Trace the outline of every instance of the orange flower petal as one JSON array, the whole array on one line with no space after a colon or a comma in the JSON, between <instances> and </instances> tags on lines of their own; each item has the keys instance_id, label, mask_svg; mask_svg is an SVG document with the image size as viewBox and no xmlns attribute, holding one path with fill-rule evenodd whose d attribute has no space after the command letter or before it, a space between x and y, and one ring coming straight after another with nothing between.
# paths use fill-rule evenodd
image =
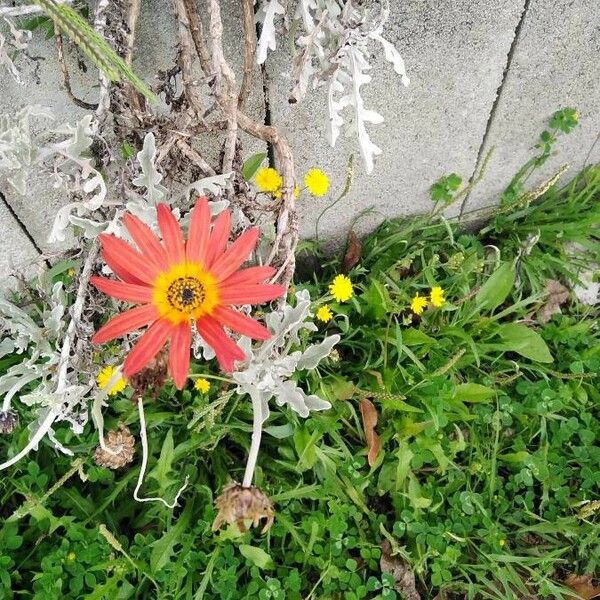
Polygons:
<instances>
[{"instance_id":1,"label":"orange flower petal","mask_svg":"<svg viewBox=\"0 0 600 600\"><path fill-rule=\"evenodd\" d=\"M220 288L219 295L222 304L240 305L249 304L257 304L272 300L285 294L285 288L279 285L263 284L258 285L230 286Z\"/></svg>"},{"instance_id":2,"label":"orange flower petal","mask_svg":"<svg viewBox=\"0 0 600 600\"><path fill-rule=\"evenodd\" d=\"M190 223L186 250L187 261L191 262L205 264L210 235L210 212L208 202L206 197L199 197L191 213Z\"/></svg>"},{"instance_id":3,"label":"orange flower petal","mask_svg":"<svg viewBox=\"0 0 600 600\"><path fill-rule=\"evenodd\" d=\"M209 268L215 260L222 255L226 248L231 228L231 214L229 210L224 210L216 217L211 234L206 259L206 264Z\"/></svg>"},{"instance_id":4,"label":"orange flower petal","mask_svg":"<svg viewBox=\"0 0 600 600\"><path fill-rule=\"evenodd\" d=\"M276 273L276 269L269 266L255 266L240 270L238 270L229 277L222 281L221 285L224 287L245 284L261 284Z\"/></svg>"},{"instance_id":5,"label":"orange flower petal","mask_svg":"<svg viewBox=\"0 0 600 600\"><path fill-rule=\"evenodd\" d=\"M237 238L233 244L219 257L210 265L210 269L220 282L224 280L235 272L248 258L250 254L255 247L258 240L259 232L258 228L250 228Z\"/></svg>"},{"instance_id":6,"label":"orange flower petal","mask_svg":"<svg viewBox=\"0 0 600 600\"><path fill-rule=\"evenodd\" d=\"M131 236L141 252L161 270L166 270L168 267L167 257L164 249L148 225L130 213L126 213L123 218L124 223Z\"/></svg>"},{"instance_id":7,"label":"orange flower petal","mask_svg":"<svg viewBox=\"0 0 600 600\"><path fill-rule=\"evenodd\" d=\"M110 320L96 332L91 341L96 344L104 343L155 321L158 316L157 309L152 305L149 304L137 307L119 314Z\"/></svg>"},{"instance_id":8,"label":"orange flower petal","mask_svg":"<svg viewBox=\"0 0 600 600\"><path fill-rule=\"evenodd\" d=\"M225 333L223 329L216 320L206 315L195 322L199 333L206 342L215 352L219 364L224 371L229 372L234 371L234 360L245 360L245 354L237 344L230 338Z\"/></svg>"},{"instance_id":9,"label":"orange flower petal","mask_svg":"<svg viewBox=\"0 0 600 600\"><path fill-rule=\"evenodd\" d=\"M146 304L152 301L152 289L147 286L109 279L93 275L90 279L91 282L97 289L114 298L130 302Z\"/></svg>"},{"instance_id":10,"label":"orange flower petal","mask_svg":"<svg viewBox=\"0 0 600 600\"><path fill-rule=\"evenodd\" d=\"M146 285L146 283L131 273L126 269L120 267L120 263L116 265L112 260L112 255L108 254L102 249L101 254L104 261L107 265L118 278L123 281L127 283L131 283L143 285Z\"/></svg>"},{"instance_id":11,"label":"orange flower petal","mask_svg":"<svg viewBox=\"0 0 600 600\"><path fill-rule=\"evenodd\" d=\"M176 326L171 336L169 351L169 371L177 388L182 389L185 385L189 370L191 341L191 327L189 323L185 322Z\"/></svg>"},{"instance_id":12,"label":"orange flower petal","mask_svg":"<svg viewBox=\"0 0 600 600\"><path fill-rule=\"evenodd\" d=\"M157 207L157 218L160 231L163 238L168 260L171 263L182 263L185 259L185 245L183 235L180 227L177 221L167 205L160 203Z\"/></svg>"},{"instance_id":13,"label":"orange flower petal","mask_svg":"<svg viewBox=\"0 0 600 600\"><path fill-rule=\"evenodd\" d=\"M173 326L167 319L159 319L154 322L142 336L130 352L124 362L123 368L123 372L126 377L129 377L140 371L147 366L158 353L164 345L169 336L173 330Z\"/></svg>"},{"instance_id":14,"label":"orange flower petal","mask_svg":"<svg viewBox=\"0 0 600 600\"><path fill-rule=\"evenodd\" d=\"M265 340L271 337L269 330L261 324L249 317L227 307L219 306L213 312L214 318L223 325L236 332L254 339Z\"/></svg>"},{"instance_id":15,"label":"orange flower petal","mask_svg":"<svg viewBox=\"0 0 600 600\"><path fill-rule=\"evenodd\" d=\"M140 282L152 283L158 272L157 268L150 263L138 252L122 239L118 238L112 234L100 234L99 237L101 241L103 249L103 255L109 267L120 277L128 282L135 283ZM123 278L121 274L127 275L127 278Z\"/></svg>"}]
</instances>

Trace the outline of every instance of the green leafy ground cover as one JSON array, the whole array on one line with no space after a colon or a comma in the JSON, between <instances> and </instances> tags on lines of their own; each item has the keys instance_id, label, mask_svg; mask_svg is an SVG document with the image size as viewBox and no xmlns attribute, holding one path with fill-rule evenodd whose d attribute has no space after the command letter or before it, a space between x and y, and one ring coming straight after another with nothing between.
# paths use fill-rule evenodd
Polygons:
<instances>
[{"instance_id":1,"label":"green leafy ground cover","mask_svg":"<svg viewBox=\"0 0 600 600\"><path fill-rule=\"evenodd\" d=\"M151 456L143 493L172 499L186 475L191 482L174 511L156 503L138 503L131 498L140 466L140 450L129 468L112 472L93 463L97 434L89 424L80 438L57 428L56 437L75 450L75 457L62 456L47 444L1 476L0 598L72 599L345 599L569 598L574 593L562 585L570 574L597 575L600 561L600 446L600 333L597 308L585 306L556 286L576 276L580 266L600 263L600 167L590 167L565 186L523 196L523 181L514 179L500 209L479 234L461 232L455 224L428 215L386 223L345 255L356 295L348 302L336 305L328 295L328 284L342 269L342 258L327 261L305 248L295 287L309 289L316 308L327 301L335 317L316 332L306 332L302 343L312 343L335 331L342 336L336 351L317 370L297 376L301 387L331 401L332 409L303 419L288 409L273 409L266 427L255 483L275 502L275 523L264 536L257 528L241 534L234 526L213 534L214 498L230 480L241 480L253 419L249 399L228 393L231 383L214 377L208 394L165 386L156 400L145 405ZM126 391L112 399L106 418L107 430L125 422L137 436L138 414ZM426 297L436 285L444 290L446 303L415 315L409 306L416 293ZM9 456L25 445L29 432L25 426L0 439L1 456ZM432 191L442 203L452 198L460 185L452 177ZM193 365L194 374L221 376L213 362ZM583 260L569 255L564 242L577 243L589 252ZM69 283L72 276L65 270L54 275ZM0 364L6 370L14 359L8 355ZM21 424L29 421L26 409L20 410ZM107 357L98 355L99 369Z\"/></svg>"}]
</instances>

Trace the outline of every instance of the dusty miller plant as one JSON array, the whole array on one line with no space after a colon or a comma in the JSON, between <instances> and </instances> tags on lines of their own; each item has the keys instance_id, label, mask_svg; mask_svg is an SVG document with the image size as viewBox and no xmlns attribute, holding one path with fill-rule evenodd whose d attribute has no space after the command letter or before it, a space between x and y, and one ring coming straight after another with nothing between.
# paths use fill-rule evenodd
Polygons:
<instances>
[{"instance_id":1,"label":"dusty miller plant","mask_svg":"<svg viewBox=\"0 0 600 600\"><path fill-rule=\"evenodd\" d=\"M405 87L409 84L403 59L393 44L383 37L383 27L389 16L389 3L385 0L369 3L356 0L299 0L294 17L300 33L296 36L292 72L292 88L289 99L291 103L299 102L311 87L327 86L328 116L327 136L330 144L334 146L339 136L347 115L348 134L356 136L367 172L371 173L374 167L374 159L382 150L372 141L367 130L367 124L378 124L383 122L383 116L377 112L367 108L361 95L361 87L371 81L369 58L374 44L380 46L387 61L391 62ZM268 50L275 50L277 38L276 17L285 14L282 4L277 0L261 0L257 16L262 28L258 44L257 60L260 64L266 60Z\"/></svg>"},{"instance_id":2,"label":"dusty miller plant","mask_svg":"<svg viewBox=\"0 0 600 600\"><path fill-rule=\"evenodd\" d=\"M4 32L0 31L0 70L6 70L12 77L16 83L23 84L20 72L15 64L16 56L25 51L31 38L31 32L29 31L18 29L10 19L4 17L4 21L8 28L8 32Z\"/></svg>"},{"instance_id":3,"label":"dusty miller plant","mask_svg":"<svg viewBox=\"0 0 600 600\"><path fill-rule=\"evenodd\" d=\"M307 417L311 411L330 409L331 404L315 395L308 395L291 379L296 371L315 369L323 358L328 356L341 337L337 334L326 337L322 342L308 346L303 350L298 349L300 342L299 334L303 330L316 331L318 327L311 321L310 298L308 291L303 290L296 293L296 306L285 304L281 310L270 313L266 316L266 324L273 336L253 350L249 338L242 338L240 345L246 355L246 361L233 374L234 381L238 384L237 393L250 395L253 411L253 427L252 442L243 483L244 487L250 485L255 467L263 425L269 415L269 403L273 398L279 407L287 404L302 417Z\"/></svg>"}]
</instances>

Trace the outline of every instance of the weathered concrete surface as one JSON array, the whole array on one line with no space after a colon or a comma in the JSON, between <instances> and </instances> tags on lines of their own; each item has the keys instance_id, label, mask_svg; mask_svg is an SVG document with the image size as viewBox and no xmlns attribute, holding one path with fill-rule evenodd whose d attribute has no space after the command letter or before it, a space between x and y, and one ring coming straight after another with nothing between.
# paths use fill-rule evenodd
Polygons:
<instances>
[{"instance_id":1,"label":"weathered concrete surface","mask_svg":"<svg viewBox=\"0 0 600 600\"><path fill-rule=\"evenodd\" d=\"M286 76L290 63L289 56L279 50L268 59L270 105L273 122L283 126L292 143L299 176L311 166L319 166L332 176L333 191L324 199L300 198L301 234L306 237L314 236L317 216L343 188L345 165L350 154L355 153L356 177L351 193L321 221L319 234L336 241L343 237L361 212L371 207L374 211L361 218L357 225L359 232L370 230L385 218L422 212L430 207L428 190L434 180L452 171L469 176L473 170L497 89L500 84L511 42L523 8L522 0L455 0L451 2L413 0L392 3L392 13L383 33L403 55L411 82L406 89L381 54L373 61L372 82L363 87L366 107L375 109L385 117L385 123L368 127L374 141L384 152L376 158L374 173L367 176L360 159L356 139L341 136L334 150L328 146L325 135L327 115L326 92L311 94L298 105L290 106L286 100L291 86Z\"/></svg>"},{"instance_id":2,"label":"weathered concrete surface","mask_svg":"<svg viewBox=\"0 0 600 600\"><path fill-rule=\"evenodd\" d=\"M4 70L0 71L0 113L13 113L28 105L39 105L52 109L55 119L51 121L40 118L33 118L31 122L34 135L49 128L57 128L68 122L74 123L87 112L69 101L62 85L63 80L59 65L55 59L56 53L53 40L46 40L43 31L37 31L29 47L29 54L40 59L32 61L20 56L17 65L22 75L23 85L17 84ZM51 253L58 249L46 243L57 209L69 201L67 196L63 191L55 189L50 183L48 175L32 171L28 180L28 192L26 196L22 196L17 192L0 176L0 189L11 207L26 226L39 247ZM91 68L87 74L78 69L72 53L68 53L72 88L75 95L83 101L94 102L97 95L97 76ZM1 229L3 233L9 227L2 221Z\"/></svg>"},{"instance_id":3,"label":"weathered concrete surface","mask_svg":"<svg viewBox=\"0 0 600 600\"><path fill-rule=\"evenodd\" d=\"M534 146L552 114L558 109L568 106L578 109L581 123L568 135L561 135L555 147L556 153L527 183L532 186L540 183L557 171L560 165L567 163L572 166L563 177L565 181L575 175L585 164L600 162L600 141L592 148L600 133L600 5L597 0L579 0L565 1L531 0L520 30L483 149L482 156L493 146L495 149L484 179L475 189L465 204L465 211L496 204L499 196L519 167L534 154Z\"/></svg>"},{"instance_id":4,"label":"weathered concrete surface","mask_svg":"<svg viewBox=\"0 0 600 600\"><path fill-rule=\"evenodd\" d=\"M0 240L0 293L15 287L16 283L13 274L19 274L26 278L32 277L43 262L40 255L20 227L0 197L0 224L2 222Z\"/></svg>"},{"instance_id":5,"label":"weathered concrete surface","mask_svg":"<svg viewBox=\"0 0 600 600\"><path fill-rule=\"evenodd\" d=\"M55 116L52 127L75 122L89 112L76 106L67 98L53 40L46 40L43 31L36 31L29 47L29 55L44 58L39 61L19 60L18 65L23 75L24 85L17 85L4 69L0 70L0 113L15 111L29 104L38 104L50 108ZM146 82L152 83L157 71L173 67L176 53L177 24L171 3L164 0L144 0L140 17L134 68ZM68 237L64 244L49 244L47 240L57 210L71 200L65 192L50 185L46 174L31 173L28 196L22 197L0 178L0 190L43 252L50 255L72 245L73 239ZM240 52L241 9L238 0L226 0L223 4L222 14L224 23L224 52L241 79L243 57ZM97 72L92 66L86 74L78 68L75 51L67 51L72 88L77 97L90 103L96 102L98 94ZM256 65L254 83L246 105L247 114L264 123L264 95L260 68ZM204 135L194 140L203 150L203 155L209 159L217 159L221 147L212 136ZM245 156L265 149L265 144L241 133ZM34 119L34 131L48 128L49 123ZM1 229L13 228L13 224L2 222Z\"/></svg>"}]
</instances>

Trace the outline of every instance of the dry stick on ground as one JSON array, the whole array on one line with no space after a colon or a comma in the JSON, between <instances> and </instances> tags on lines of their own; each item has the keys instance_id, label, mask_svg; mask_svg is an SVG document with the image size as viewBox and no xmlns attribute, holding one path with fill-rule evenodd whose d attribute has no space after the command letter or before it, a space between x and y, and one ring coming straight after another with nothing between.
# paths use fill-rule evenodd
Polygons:
<instances>
[{"instance_id":1,"label":"dry stick on ground","mask_svg":"<svg viewBox=\"0 0 600 600\"><path fill-rule=\"evenodd\" d=\"M62 35L57 28L55 31L55 44L56 46L58 59L63 77L63 81L66 92L69 97L77 106L86 110L90 110L94 111L98 108L98 104L92 104L79 99L74 94L71 87L69 71L65 60L63 40Z\"/></svg>"},{"instance_id":2,"label":"dry stick on ground","mask_svg":"<svg viewBox=\"0 0 600 600\"><path fill-rule=\"evenodd\" d=\"M225 115L227 122L227 132L224 147L224 152L222 164L222 173L229 173L233 168L237 138L238 122L236 117L237 103L235 74L225 59L222 44L223 27L220 10L220 4L218 0L208 0L210 19L209 33L211 42L210 47L212 55L212 65L215 76L214 92Z\"/></svg>"},{"instance_id":3,"label":"dry stick on ground","mask_svg":"<svg viewBox=\"0 0 600 600\"><path fill-rule=\"evenodd\" d=\"M178 20L179 47L178 62L181 69L182 81L185 97L189 105L198 116L202 115L203 109L198 89L198 82L194 79L192 65L193 61L192 52L192 41L190 31L190 26L183 0L175 0L176 15Z\"/></svg>"},{"instance_id":4,"label":"dry stick on ground","mask_svg":"<svg viewBox=\"0 0 600 600\"><path fill-rule=\"evenodd\" d=\"M243 21L244 37L244 70L243 79L238 96L238 108L242 109L250 93L254 66L254 61L257 43L256 38L256 32L254 24L254 15L253 0L241 0Z\"/></svg>"},{"instance_id":5,"label":"dry stick on ground","mask_svg":"<svg viewBox=\"0 0 600 600\"><path fill-rule=\"evenodd\" d=\"M100 87L100 91L98 105L95 116L98 123L102 122L107 115L110 107L110 91L111 83L109 78L100 71L99 75ZM96 6L93 27L99 35L104 36L107 23L106 12L110 0L100 0Z\"/></svg>"},{"instance_id":6,"label":"dry stick on ground","mask_svg":"<svg viewBox=\"0 0 600 600\"><path fill-rule=\"evenodd\" d=\"M132 66L135 38L135 33L141 8L141 0L131 0L130 9L128 16L128 27L131 34L128 39L125 57L124 58L126 64L130 67Z\"/></svg>"},{"instance_id":7,"label":"dry stick on ground","mask_svg":"<svg viewBox=\"0 0 600 600\"><path fill-rule=\"evenodd\" d=\"M180 138L176 143L177 148L181 151L181 153L191 160L194 163L199 166L206 175L207 176L213 176L216 174L213 168L206 162L202 156L182 139Z\"/></svg>"}]
</instances>

